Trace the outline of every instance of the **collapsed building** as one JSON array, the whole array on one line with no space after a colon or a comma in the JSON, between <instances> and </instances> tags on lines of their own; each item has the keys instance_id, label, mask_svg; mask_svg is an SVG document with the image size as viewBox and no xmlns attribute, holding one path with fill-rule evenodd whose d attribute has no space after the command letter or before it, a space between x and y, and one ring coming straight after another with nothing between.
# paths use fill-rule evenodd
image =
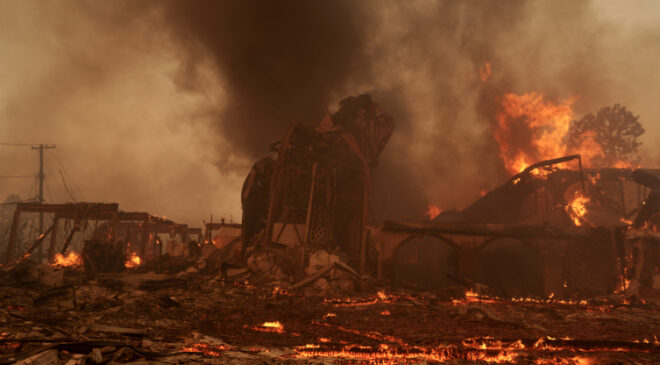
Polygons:
<instances>
[{"instance_id":1,"label":"collapsed building","mask_svg":"<svg viewBox=\"0 0 660 365\"><path fill-rule=\"evenodd\" d=\"M660 170L600 169L567 169L566 164L574 159L579 163L580 156L576 155L536 163L461 211L445 211L430 221L413 223L389 222L375 229L374 235L380 255L379 270L381 277L429 288L436 288L457 283L485 287L492 294L511 297L529 296L566 298L604 296L616 292L639 296L639 289L660 289L657 275L660 262L658 255L658 241L652 224L657 209L648 207L645 202L659 180ZM420 265L414 260L406 266L406 251L423 249L429 246L445 248L436 251L430 263ZM423 280L434 274L436 281Z\"/></svg>"},{"instance_id":2,"label":"collapsed building","mask_svg":"<svg viewBox=\"0 0 660 365\"><path fill-rule=\"evenodd\" d=\"M277 159L265 158L256 163L246 180L242 192L243 214L241 247L238 260L246 260L253 252L264 249L287 262L281 265L288 276L299 279L310 273L303 270L309 266L310 257L322 252L325 257L336 262L342 262L364 274L376 261L368 230L368 211L371 186L371 173L394 128L392 118L383 112L371 99L368 94L342 100L338 111L332 115L327 115L317 127L290 126L283 138L270 146L272 151L277 153Z\"/></svg>"},{"instance_id":3,"label":"collapsed building","mask_svg":"<svg viewBox=\"0 0 660 365\"><path fill-rule=\"evenodd\" d=\"M59 204L17 203L9 233L5 254L5 263L11 263L16 257L19 261L29 258L41 246L46 246L45 240L49 241L46 252L46 261L58 265L84 264L85 271L92 276L104 272L120 272L127 266L131 267L147 261L158 267L163 255L181 256L184 251L191 251L191 246L198 247L201 241L202 229L195 228L144 212L130 212L120 211L117 203L99 203L79 202ZM19 240L19 227L22 215L31 213L49 214L51 225L35 239ZM74 250L73 244L75 237L80 235L82 246ZM163 242L158 234L166 234L170 237L167 242ZM61 229L67 234L63 238L57 235Z\"/></svg>"}]
</instances>

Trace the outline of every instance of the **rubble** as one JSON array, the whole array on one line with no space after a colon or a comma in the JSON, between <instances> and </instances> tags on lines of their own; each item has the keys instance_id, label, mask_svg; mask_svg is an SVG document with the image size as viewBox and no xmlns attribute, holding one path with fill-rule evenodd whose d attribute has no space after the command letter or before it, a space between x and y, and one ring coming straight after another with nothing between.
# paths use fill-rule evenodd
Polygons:
<instances>
[{"instance_id":1,"label":"rubble","mask_svg":"<svg viewBox=\"0 0 660 365\"><path fill-rule=\"evenodd\" d=\"M328 295L335 284L327 267L355 279L356 272L324 254L316 254L323 258L309 272L318 277L303 284L273 283L268 277L258 275L263 281L232 281L222 278L221 274L188 273L185 280L170 274L128 272L111 275L124 284L104 287L97 281L89 281L82 271L62 267L53 271L78 273L73 285L52 288L33 284L4 286L0 298L0 320L2 324L0 362L67 364L98 363L292 363L338 359L353 361L403 361L412 362L445 360L456 363L467 360L488 359L497 362L537 362L560 358L573 359L575 353L598 363L599 359L653 363L660 353L657 334L660 329L660 307L651 303L626 303L609 299L574 301L495 298L468 292L451 298L446 291L419 292L388 288L376 290L372 281L360 294L350 288L342 288L344 294ZM271 322L281 324L277 333L254 329ZM74 298L72 307L61 306L61 298ZM306 294L309 289L324 291L324 296ZM272 273L272 263L265 259L262 264ZM517 340L525 346L513 345ZM53 296L50 300L38 299Z\"/></svg>"}]
</instances>

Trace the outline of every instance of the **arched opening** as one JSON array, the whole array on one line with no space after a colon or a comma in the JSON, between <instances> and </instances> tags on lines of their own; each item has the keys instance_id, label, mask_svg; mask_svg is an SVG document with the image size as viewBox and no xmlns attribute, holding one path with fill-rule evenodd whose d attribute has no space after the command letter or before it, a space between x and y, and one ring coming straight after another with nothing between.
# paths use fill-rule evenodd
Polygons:
<instances>
[{"instance_id":1,"label":"arched opening","mask_svg":"<svg viewBox=\"0 0 660 365\"><path fill-rule=\"evenodd\" d=\"M447 242L436 237L430 236L424 236L420 237L414 237L404 242L396 249L395 256L395 268L394 277L395 285L403 287L412 288L420 290L429 290L444 287L455 284L452 280L448 278L448 275L455 275L456 267L456 253L454 248Z\"/></svg>"},{"instance_id":2,"label":"arched opening","mask_svg":"<svg viewBox=\"0 0 660 365\"><path fill-rule=\"evenodd\" d=\"M544 289L543 261L540 254L536 249L522 241L512 238L498 238L484 245L478 254L479 266L479 281L489 286L491 293L498 296L511 297L544 296Z\"/></svg>"}]
</instances>

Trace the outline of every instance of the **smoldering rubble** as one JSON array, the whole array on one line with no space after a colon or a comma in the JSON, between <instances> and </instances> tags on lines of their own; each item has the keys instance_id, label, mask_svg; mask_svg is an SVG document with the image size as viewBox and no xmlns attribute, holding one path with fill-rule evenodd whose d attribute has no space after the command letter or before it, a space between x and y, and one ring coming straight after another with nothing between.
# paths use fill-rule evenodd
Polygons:
<instances>
[{"instance_id":1,"label":"smoldering rubble","mask_svg":"<svg viewBox=\"0 0 660 365\"><path fill-rule=\"evenodd\" d=\"M394 120L366 94L342 100L338 112L326 114L316 126L292 125L270 147L273 154L257 161L246 178L241 193L243 215L241 224L223 220L206 222L203 228L192 227L144 212L121 211L117 204L97 203L46 204L18 203L0 267L1 363L41 364L194 363L495 363L653 363L660 352L660 293L658 215L659 170L568 168L580 155L564 156L531 165L461 211L442 211L425 221L374 223L371 217L373 173L395 127ZM23 215L41 212L52 216L48 230L38 237L22 237ZM35 259L40 247L49 263Z\"/></svg>"}]
</instances>

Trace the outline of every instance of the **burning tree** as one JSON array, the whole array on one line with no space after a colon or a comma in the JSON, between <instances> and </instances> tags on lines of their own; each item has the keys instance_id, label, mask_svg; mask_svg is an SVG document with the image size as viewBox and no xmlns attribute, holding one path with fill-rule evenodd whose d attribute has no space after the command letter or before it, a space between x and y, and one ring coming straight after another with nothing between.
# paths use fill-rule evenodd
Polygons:
<instances>
[{"instance_id":1,"label":"burning tree","mask_svg":"<svg viewBox=\"0 0 660 365\"><path fill-rule=\"evenodd\" d=\"M587 114L581 119L573 122L566 138L569 150L584 150L585 144L593 146L598 148L590 148L592 154L591 159L591 165L595 167L629 167L640 162L638 147L642 144L636 140L646 131L638 120L639 116L634 115L623 106L617 104L601 108L595 115L591 113Z\"/></svg>"}]
</instances>

